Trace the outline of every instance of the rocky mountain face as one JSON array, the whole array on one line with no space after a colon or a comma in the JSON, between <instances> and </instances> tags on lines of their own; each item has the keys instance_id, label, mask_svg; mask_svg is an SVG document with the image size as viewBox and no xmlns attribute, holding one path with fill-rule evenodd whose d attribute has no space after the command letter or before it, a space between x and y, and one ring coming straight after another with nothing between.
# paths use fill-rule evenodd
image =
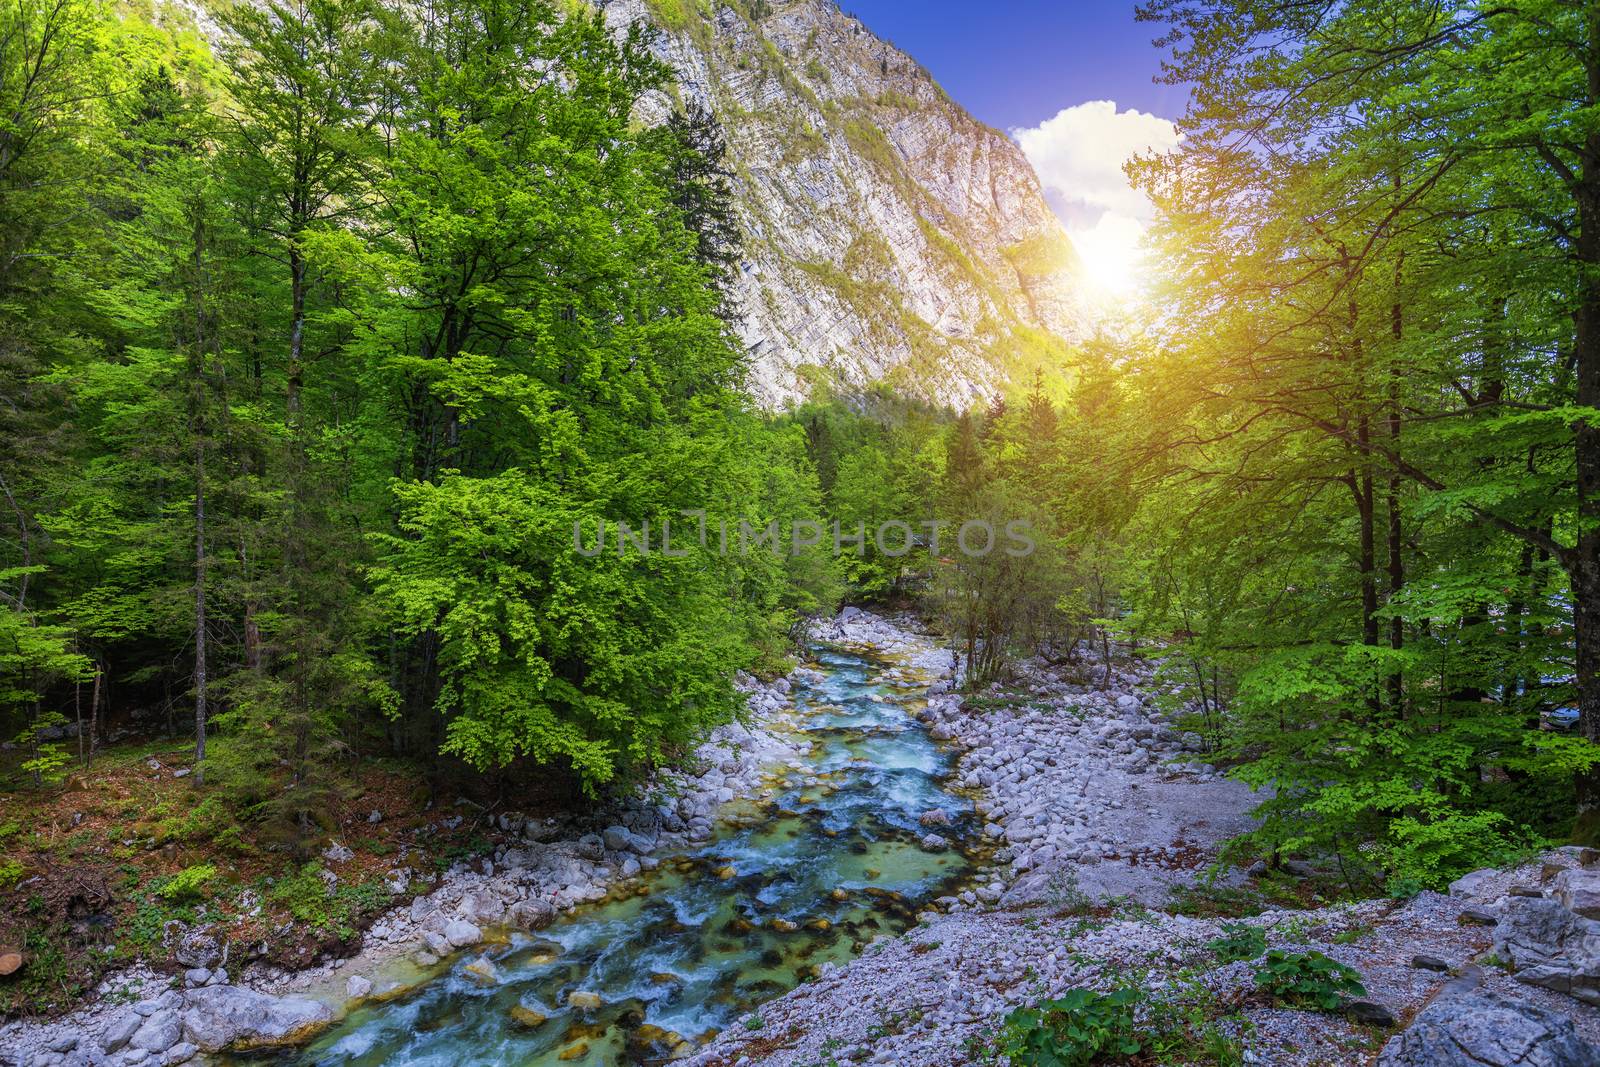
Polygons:
<instances>
[{"instance_id":1,"label":"rocky mountain face","mask_svg":"<svg viewBox=\"0 0 1600 1067\"><path fill-rule=\"evenodd\" d=\"M603 4L608 21L619 27L644 19L663 29L660 51L678 72L681 103L697 102L716 115L726 132L747 251L738 290L743 335L752 352L751 390L769 408L791 403L822 379L852 391L883 380L902 392L962 408L995 392L1006 378L1020 379L1086 331L1089 317L1079 262L1021 151L1007 137L973 119L915 62L828 0L611 0Z\"/></svg>"}]
</instances>

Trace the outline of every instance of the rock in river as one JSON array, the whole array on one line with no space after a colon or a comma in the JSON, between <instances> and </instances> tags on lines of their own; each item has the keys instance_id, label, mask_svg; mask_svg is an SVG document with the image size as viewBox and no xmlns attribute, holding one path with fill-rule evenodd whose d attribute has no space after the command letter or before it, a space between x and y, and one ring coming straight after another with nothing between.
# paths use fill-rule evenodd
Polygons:
<instances>
[{"instance_id":1,"label":"rock in river","mask_svg":"<svg viewBox=\"0 0 1600 1067\"><path fill-rule=\"evenodd\" d=\"M456 919L447 924L443 931L443 935L450 945L458 948L474 944L482 939L481 929L476 925L463 919Z\"/></svg>"}]
</instances>

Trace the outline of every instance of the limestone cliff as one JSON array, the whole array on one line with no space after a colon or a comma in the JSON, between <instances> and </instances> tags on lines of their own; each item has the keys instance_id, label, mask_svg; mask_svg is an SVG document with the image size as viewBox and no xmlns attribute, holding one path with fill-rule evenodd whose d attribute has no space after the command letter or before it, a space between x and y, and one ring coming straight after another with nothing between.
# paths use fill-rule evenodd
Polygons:
<instances>
[{"instance_id":1,"label":"limestone cliff","mask_svg":"<svg viewBox=\"0 0 1600 1067\"><path fill-rule=\"evenodd\" d=\"M664 30L659 49L678 72L680 97L709 108L726 128L746 246L739 294L745 338L752 351L751 389L763 404L778 407L802 395L820 374L855 387L881 380L928 399L962 406L994 392L1007 376L1018 377L1085 331L1088 316L1077 258L1019 148L1004 135L978 122L948 97L921 66L827 0L609 0L605 17L616 26L646 19Z\"/></svg>"}]
</instances>

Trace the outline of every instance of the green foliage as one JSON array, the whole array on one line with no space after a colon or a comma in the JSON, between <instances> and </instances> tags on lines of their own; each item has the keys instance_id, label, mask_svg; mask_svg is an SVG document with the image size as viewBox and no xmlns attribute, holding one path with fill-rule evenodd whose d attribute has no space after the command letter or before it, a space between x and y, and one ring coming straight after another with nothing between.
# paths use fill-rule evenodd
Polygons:
<instances>
[{"instance_id":1,"label":"green foliage","mask_svg":"<svg viewBox=\"0 0 1600 1067\"><path fill-rule=\"evenodd\" d=\"M1265 933L1260 927L1243 923L1230 923L1223 926L1221 936L1207 943L1207 948L1216 955L1221 962L1226 963L1252 960L1261 956L1267 949Z\"/></svg>"},{"instance_id":2,"label":"green foliage","mask_svg":"<svg viewBox=\"0 0 1600 1067\"><path fill-rule=\"evenodd\" d=\"M189 866L162 882L155 890L156 894L166 902L179 903L201 899L207 895L207 887L217 874L217 869L213 864L203 863Z\"/></svg>"},{"instance_id":3,"label":"green foliage","mask_svg":"<svg viewBox=\"0 0 1600 1067\"><path fill-rule=\"evenodd\" d=\"M1060 997L1042 1002L1035 1006L1016 1009L1006 1016L996 1042L997 1050L1018 1067L1087 1067L1107 1056L1133 1056L1144 1048L1144 1038L1135 1018L1135 1008L1141 997L1137 990L1124 987L1104 995L1087 989L1070 989Z\"/></svg>"},{"instance_id":4,"label":"green foliage","mask_svg":"<svg viewBox=\"0 0 1600 1067\"><path fill-rule=\"evenodd\" d=\"M716 571L699 558L658 559L608 553L588 560L570 551L574 528L580 521L594 527L590 515L547 485L514 472L491 479L448 478L440 485L402 489L404 538L393 538L376 574L378 594L391 601L403 629L439 633L446 681L439 707L447 718L445 748L479 767L503 766L521 756L570 765L590 787L609 782L622 770L658 761L693 740L698 732L731 716L737 704L730 676L739 662L738 629L716 580ZM640 487L652 484L641 469Z\"/></svg>"},{"instance_id":5,"label":"green foliage","mask_svg":"<svg viewBox=\"0 0 1600 1067\"><path fill-rule=\"evenodd\" d=\"M455 756L481 771L570 775L592 792L679 757L744 706L731 684L737 668L782 669L807 614L832 609L842 588L830 553L585 558L573 545L576 522L691 527L686 510L733 522L819 514L820 490L800 432L756 414L739 389L744 364L727 300L740 242L721 131L709 113L691 111L649 131L633 125L636 103L671 84L647 27L616 34L585 4L456 0L424 9L372 0L229 8L217 58L193 35L90 4L21 2L0 15L29 22L23 52L0 48L0 105L38 127L0 130L0 211L8 272L0 282L0 369L6 458L0 472L0 728L37 784L61 777L72 753L52 735L100 689L131 706L194 708L197 781L222 787L195 812L161 820L158 837L240 840L241 822L304 858L363 755ZM655 7L669 27L700 26L710 7L676 0ZM40 79L12 77L38 48Z\"/></svg>"},{"instance_id":6,"label":"green foliage","mask_svg":"<svg viewBox=\"0 0 1600 1067\"><path fill-rule=\"evenodd\" d=\"M62 778L75 754L63 728L108 706L179 709L196 727L196 771L222 798L153 819L155 837L240 840L238 823L267 828L303 860L362 757L393 752L446 772L571 778L591 793L624 786L741 711L733 671L784 669L807 616L855 599L921 600L979 685L1035 652L1109 685L1114 638L1159 657L1163 707L1202 735L1206 759L1263 792L1258 824L1237 852L1335 857L1345 892L1411 893L1571 833L1575 790L1600 769L1600 497L1578 488L1600 465L1600 250L1587 234L1600 180L1580 149L1597 134L1588 74L1600 61L1584 11L1543 1L1501 10L1363 0L1311 17L1255 0L1152 0L1145 17L1170 23L1171 77L1195 87L1179 147L1131 167L1156 209L1153 322L1069 342L1025 325L952 228L924 227L939 265L994 305L975 332L1014 380L982 410L944 411L811 375L811 399L778 418L753 411L729 294L741 259L731 171L714 118L691 110L650 131L633 124L640 102L672 86L649 28L613 33L593 6L570 2L331 0L229 9L219 56L194 32L90 0L15 0L0 15L0 312L0 737L17 747L7 769L36 788ZM796 267L865 314L920 395L959 395L945 337L886 282L887 245L867 234L842 259ZM575 551L573 527L691 528L829 518L863 546L724 556L696 536L687 555ZM852 149L909 197L921 195L876 117L914 102L892 93L833 104ZM309 879L302 867L278 887L307 923L347 925L368 890ZM948 548L962 521L1029 522L1036 551L971 557ZM1029 295L1078 267L1066 243L1037 237L1004 250ZM652 0L657 23L704 40L712 6L699 0ZM1255 896L1204 888L1180 906L1233 915L1261 907ZM918 527L904 555L882 550L873 534L896 520ZM1581 708L1575 735L1545 729L1550 708ZM763 67L794 83L788 60L762 38ZM797 113L791 154L824 147Z\"/></svg>"},{"instance_id":7,"label":"green foliage","mask_svg":"<svg viewBox=\"0 0 1600 1067\"><path fill-rule=\"evenodd\" d=\"M1197 8L1158 0L1144 14L1169 26L1170 78L1200 86L1178 150L1133 164L1134 179L1158 202L1157 299L1173 324L1117 393L1140 406L1153 431L1129 446L1153 488L1141 499L1128 546L1142 564L1126 576L1129 631L1170 642L1166 677L1184 684L1183 708L1239 779L1275 788L1253 840L1259 850L1338 855L1352 891L1437 887L1458 874L1571 830L1578 782L1593 791L1600 726L1600 573L1600 508L1579 489L1584 469L1600 469L1600 439L1574 408L1596 404L1600 347L1578 318L1600 315L1593 250L1578 250L1559 234L1580 220L1600 176L1575 166L1573 128L1594 132L1587 75L1600 58L1588 23L1564 5L1543 3L1492 14L1472 3L1446 5L1452 32L1438 37L1436 15L1393 0L1366 0L1311 21L1250 0ZM1496 140L1472 169L1454 166L1461 137L1501 122L1519 134ZM1541 728L1541 712L1565 703L1581 709L1580 737L1556 737ZM1368 65L1348 61L1382 37L1383 57Z\"/></svg>"},{"instance_id":8,"label":"green foliage","mask_svg":"<svg viewBox=\"0 0 1600 1067\"><path fill-rule=\"evenodd\" d=\"M0 864L0 891L10 891L20 882L25 872L25 868L21 861L11 857L6 857Z\"/></svg>"},{"instance_id":9,"label":"green foliage","mask_svg":"<svg viewBox=\"0 0 1600 1067\"><path fill-rule=\"evenodd\" d=\"M319 927L330 925L331 917L330 903L333 891L324 880L320 863L309 862L279 878L270 893L270 899L286 908L295 920Z\"/></svg>"},{"instance_id":10,"label":"green foliage","mask_svg":"<svg viewBox=\"0 0 1600 1067\"><path fill-rule=\"evenodd\" d=\"M0 988L0 1004L12 1015L48 1015L65 1011L77 1006L90 987L82 975L75 970L68 956L66 940L58 931L30 930L24 939L23 947L28 956L28 965Z\"/></svg>"},{"instance_id":11,"label":"green foliage","mask_svg":"<svg viewBox=\"0 0 1600 1067\"><path fill-rule=\"evenodd\" d=\"M698 8L696 0L649 0L649 6L656 19L665 27L672 30L681 30L688 26L697 16Z\"/></svg>"},{"instance_id":12,"label":"green foliage","mask_svg":"<svg viewBox=\"0 0 1600 1067\"><path fill-rule=\"evenodd\" d=\"M268 893L270 899L285 909L297 921L318 929L331 931L344 939L352 936L358 919L378 912L391 903L392 896L381 880L357 882L345 881L330 877L318 862L309 862L279 877Z\"/></svg>"},{"instance_id":13,"label":"green foliage","mask_svg":"<svg viewBox=\"0 0 1600 1067\"><path fill-rule=\"evenodd\" d=\"M1373 927L1362 924L1339 932L1330 939L1331 943L1344 945L1356 943L1372 933Z\"/></svg>"},{"instance_id":14,"label":"green foliage","mask_svg":"<svg viewBox=\"0 0 1600 1067\"><path fill-rule=\"evenodd\" d=\"M1314 950L1301 953L1291 953L1280 950L1269 950L1254 975L1256 984L1271 995L1292 1005L1315 1008L1325 1011L1336 1009L1345 998L1364 996L1366 991L1360 980L1359 972Z\"/></svg>"},{"instance_id":15,"label":"green foliage","mask_svg":"<svg viewBox=\"0 0 1600 1067\"><path fill-rule=\"evenodd\" d=\"M45 573L41 566L0 569L0 586L15 582L19 591L14 606L0 609L0 714L23 724L10 740L28 753L19 768L37 783L56 782L62 778L70 758L64 745L47 739L47 732L67 725L68 720L62 712L41 707L42 698L52 685L82 679L89 669L87 659L73 649L70 629L43 623L34 612L23 609L30 580Z\"/></svg>"}]
</instances>

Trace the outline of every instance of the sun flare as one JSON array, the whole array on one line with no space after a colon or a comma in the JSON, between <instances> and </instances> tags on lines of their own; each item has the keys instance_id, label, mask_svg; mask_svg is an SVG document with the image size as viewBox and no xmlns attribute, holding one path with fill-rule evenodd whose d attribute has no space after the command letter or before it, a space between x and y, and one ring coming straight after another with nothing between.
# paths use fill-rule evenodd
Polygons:
<instances>
[{"instance_id":1,"label":"sun flare","mask_svg":"<svg viewBox=\"0 0 1600 1067\"><path fill-rule=\"evenodd\" d=\"M1087 280L1107 294L1120 298L1131 297L1138 288L1143 250L1141 244L1145 227L1136 219L1107 211L1091 228L1070 231L1069 236L1083 264Z\"/></svg>"}]
</instances>

